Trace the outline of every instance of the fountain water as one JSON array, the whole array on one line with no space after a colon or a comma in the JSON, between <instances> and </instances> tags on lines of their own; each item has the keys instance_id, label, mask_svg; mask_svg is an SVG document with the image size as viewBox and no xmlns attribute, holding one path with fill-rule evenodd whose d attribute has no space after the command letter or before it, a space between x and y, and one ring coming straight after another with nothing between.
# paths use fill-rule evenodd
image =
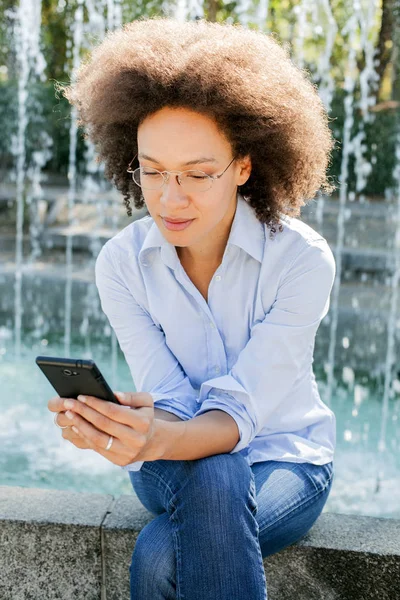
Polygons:
<instances>
[{"instance_id":1,"label":"fountain water","mask_svg":"<svg viewBox=\"0 0 400 600\"><path fill-rule=\"evenodd\" d=\"M372 453L374 443L378 450L379 460L374 462L378 475L374 487L376 493L384 493L379 509L369 504L364 508L360 499L365 492L362 485L354 497L353 511L392 515L398 510L387 503L391 494L390 472L383 474L383 459L390 453L389 472L392 464L398 476L400 464L396 464L396 414L390 421L390 400L394 411L396 335L398 327L399 244L400 233L400 132L396 151L396 166L393 172L397 191L397 213L390 190L380 201L381 208L392 215L394 241L382 250L393 258L394 268L387 294L381 299L391 306L386 313L384 308L375 329L372 321L370 331L368 318L363 319L363 336L354 334L353 348L350 341L352 337L341 323L347 313L342 302L346 291L346 260L348 261L349 245L345 237L353 232L349 225L355 209L373 206L364 194L377 156L373 153L367 158L367 128L373 123L374 113L371 109L376 101L377 69L375 50L380 16L379 0L346 0L345 8L348 17L336 17L328 0L300 0L286 19L281 19L282 31L276 31L284 41L290 41L293 59L300 67L309 69L327 111L333 117L334 92L338 85L338 73L332 67L338 38L343 42L341 51L345 54L344 92L344 125L340 136L342 141L338 199L329 201L320 194L314 211L304 211L310 217L310 224L329 239L336 258L337 276L331 294L331 308L316 337L316 362L323 366L327 381L320 387L324 402L341 411L342 384L348 384L347 404L353 397L352 424L338 422L338 432L344 445L353 442L362 405L374 404L366 387L355 379L359 361L356 346L372 338L373 355L379 334L387 327L386 357L374 355L368 364L371 374L382 375L384 381L382 400L377 402L373 418L364 425L364 434L359 436L361 457L368 441ZM19 8L12 15L15 24L13 34L18 70L18 129L12 147L15 156L15 173L9 174L16 184L15 201L17 207L15 261L11 271L15 278L13 323L0 329L0 369L12 352L17 364L23 361L24 329L22 323L29 293L33 299L34 339L45 347L52 332L51 316L46 316L32 289L23 295L24 276L30 289L29 270L37 267L44 251L49 251L45 243L54 243L60 229L45 227L39 217L45 205L42 182L45 180L44 169L51 155L51 138L44 131L37 144L37 149L27 170L27 147L29 118L45 118L41 107L29 103L29 90L34 82L46 80L46 63L40 49L41 27L41 0L20 0ZM78 176L77 147L79 133L75 109L71 111L67 178L67 224L64 232L64 273L60 286L64 308L63 319L62 353L67 357L76 354L75 338L81 337L80 356L92 356L91 340L96 330L105 331L108 376L114 389L120 388L123 362L115 336L102 315L93 281L94 260L106 238L121 229L121 199L114 196L102 177L103 167L95 161L95 151L89 140L85 140L85 176ZM70 24L67 57L72 80L85 51L104 37L107 31L123 24L128 7L122 0L71 0L73 19ZM267 33L277 22L275 5L273 16L268 0L260 0L256 5L247 0L238 0L232 13L244 26L255 26ZM201 18L213 2L204 6L201 0L160 1L163 12L180 20ZM76 293L81 256L73 253L83 231L89 258L85 263L84 283ZM24 257L23 243L24 199L30 207L30 254ZM352 321L361 316L362 286L352 298ZM380 438L375 441L370 428L380 411ZM92 217L89 228L76 215L86 206ZM8 417L19 431L21 413L11 408ZM348 513L348 499L338 489L336 502L345 504ZM356 174L355 190L350 189L351 162ZM370 494L372 490L371 480L366 476L362 484ZM355 132L355 112L362 114ZM17 387L13 396L24 405ZM354 253L361 239L354 235ZM14 349L7 343L13 333ZM342 382L335 375L342 368ZM59 0L60 10L66 5L65 0ZM361 478L362 457L357 467ZM332 215L338 215L332 229ZM352 349L357 360L350 361ZM131 385L126 371L126 385ZM359 67L359 57L362 56L362 68Z\"/></svg>"}]
</instances>

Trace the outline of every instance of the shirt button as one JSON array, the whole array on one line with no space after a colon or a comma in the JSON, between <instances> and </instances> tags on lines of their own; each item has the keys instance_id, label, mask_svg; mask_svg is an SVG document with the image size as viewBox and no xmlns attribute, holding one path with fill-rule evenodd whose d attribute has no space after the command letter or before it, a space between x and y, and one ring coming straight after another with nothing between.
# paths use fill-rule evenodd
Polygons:
<instances>
[{"instance_id":1,"label":"shirt button","mask_svg":"<svg viewBox=\"0 0 400 600\"><path fill-rule=\"evenodd\" d=\"M214 367L216 368L215 369L216 373L219 373L221 369L220 368L218 365Z\"/></svg>"},{"instance_id":2,"label":"shirt button","mask_svg":"<svg viewBox=\"0 0 400 600\"><path fill-rule=\"evenodd\" d=\"M215 277L216 281L220 281L221 279L221 275L220 277L219 275Z\"/></svg>"},{"instance_id":3,"label":"shirt button","mask_svg":"<svg viewBox=\"0 0 400 600\"><path fill-rule=\"evenodd\" d=\"M209 324L211 328L215 329L215 326L213 322L211 321L210 320Z\"/></svg>"}]
</instances>

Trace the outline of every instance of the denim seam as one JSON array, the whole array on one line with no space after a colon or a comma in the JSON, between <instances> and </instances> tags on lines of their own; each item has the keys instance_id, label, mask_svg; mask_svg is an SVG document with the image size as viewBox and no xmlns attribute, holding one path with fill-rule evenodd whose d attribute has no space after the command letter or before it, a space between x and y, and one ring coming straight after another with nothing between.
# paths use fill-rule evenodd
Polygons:
<instances>
[{"instance_id":1,"label":"denim seam","mask_svg":"<svg viewBox=\"0 0 400 600\"><path fill-rule=\"evenodd\" d=\"M253 517L255 517L257 512L258 512L258 507L257 496L255 479L254 474L250 468L250 483L248 493L248 503L250 507ZM254 509L251 505L251 502L249 501L252 501L254 505Z\"/></svg>"},{"instance_id":2,"label":"denim seam","mask_svg":"<svg viewBox=\"0 0 400 600\"><path fill-rule=\"evenodd\" d=\"M147 468L143 465L141 469L141 471L143 471L151 475L155 476L158 480L162 482L171 494L171 499L167 505L171 506L171 504L174 509L175 507L172 500L175 495L175 494L172 490L169 485L159 474L152 470Z\"/></svg>"},{"instance_id":3,"label":"denim seam","mask_svg":"<svg viewBox=\"0 0 400 600\"><path fill-rule=\"evenodd\" d=\"M174 510L170 516L170 520L176 527L176 531L173 526L173 536L176 542L176 557L177 561L176 580L176 584L177 600L185 600L185 598L182 594L181 590L181 586L179 582L179 568L182 562L181 559L181 552L180 548L178 531L179 521L177 515L177 509L172 497L170 503ZM264 573L264 578L266 583L265 570L261 548L259 541L259 528L255 513L259 507L257 505L252 515L255 523L256 530L258 530L257 540L258 542L258 552L257 552L259 564L260 567ZM267 593L267 588L264 582L264 595L263 600L268 600Z\"/></svg>"},{"instance_id":4,"label":"denim seam","mask_svg":"<svg viewBox=\"0 0 400 600\"><path fill-rule=\"evenodd\" d=\"M267 585L264 565L263 561L262 552L259 540L260 533L259 526L256 516L258 511L258 507L256 487L255 477L253 472L250 467L250 481L248 493L248 503L250 499L255 505L254 509L251 508L251 502L250 503L251 512L257 534L256 538L257 540L257 551L259 567L263 574L264 584L264 591L263 600L268 600L267 593Z\"/></svg>"},{"instance_id":5,"label":"denim seam","mask_svg":"<svg viewBox=\"0 0 400 600\"><path fill-rule=\"evenodd\" d=\"M264 564L260 542L260 532L258 524L258 522L255 515L253 515L255 522L257 533L257 552L260 570L261 568L262 570L264 582L264 593L263 600L268 600L267 589L267 583Z\"/></svg>"},{"instance_id":6,"label":"denim seam","mask_svg":"<svg viewBox=\"0 0 400 600\"><path fill-rule=\"evenodd\" d=\"M299 509L304 507L304 506L312 501L316 498L324 493L328 486L328 485L323 488L323 490L319 491L311 497L309 497L302 503L297 505L291 509L287 512L283 514L277 519L267 527L261 530L263 532L267 531L271 529L283 519L295 512Z\"/></svg>"},{"instance_id":7,"label":"denim seam","mask_svg":"<svg viewBox=\"0 0 400 600\"><path fill-rule=\"evenodd\" d=\"M177 526L176 528L172 527L173 538L175 542L176 564L176 584L177 600L184 600L184 597L181 592L181 584L179 580L179 574L181 570L182 559L181 554L178 531ZM171 498L168 504L169 507L173 509L172 514L168 515L169 519L171 523L176 525L176 506L173 501L175 495L169 485L164 478L154 471L143 466L142 466L141 470L149 474L154 476L165 485L168 490L171 494Z\"/></svg>"},{"instance_id":8,"label":"denim seam","mask_svg":"<svg viewBox=\"0 0 400 600\"><path fill-rule=\"evenodd\" d=\"M175 542L176 564L176 590L177 600L184 600L184 596L182 594L182 584L180 579L182 560L182 556L181 552L179 536L178 531L179 527L179 523L176 522L176 509L174 504L174 511L169 518L172 525L173 538Z\"/></svg>"}]
</instances>

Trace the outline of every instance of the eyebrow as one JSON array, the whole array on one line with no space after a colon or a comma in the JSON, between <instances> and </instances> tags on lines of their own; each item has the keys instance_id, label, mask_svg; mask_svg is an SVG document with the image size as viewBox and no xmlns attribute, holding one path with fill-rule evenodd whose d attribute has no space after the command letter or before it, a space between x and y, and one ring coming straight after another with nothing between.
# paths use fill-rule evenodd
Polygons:
<instances>
[{"instance_id":1,"label":"eyebrow","mask_svg":"<svg viewBox=\"0 0 400 600\"><path fill-rule=\"evenodd\" d=\"M192 165L202 163L216 163L218 162L215 158L211 157L199 157L201 158L194 159L182 164L182 165L186 166L187 165ZM143 153L138 153L138 157L143 159L148 160L157 164L161 164L160 162L153 158Z\"/></svg>"}]
</instances>

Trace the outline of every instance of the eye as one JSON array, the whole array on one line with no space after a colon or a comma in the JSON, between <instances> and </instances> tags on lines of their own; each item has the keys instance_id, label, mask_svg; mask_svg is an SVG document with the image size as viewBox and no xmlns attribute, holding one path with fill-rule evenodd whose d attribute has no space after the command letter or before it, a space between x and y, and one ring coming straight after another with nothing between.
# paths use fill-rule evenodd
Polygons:
<instances>
[{"instance_id":1,"label":"eye","mask_svg":"<svg viewBox=\"0 0 400 600\"><path fill-rule=\"evenodd\" d=\"M208 178L208 175L202 172L196 171L188 171L183 175L189 178L196 180L204 180Z\"/></svg>"},{"instance_id":2,"label":"eye","mask_svg":"<svg viewBox=\"0 0 400 600\"><path fill-rule=\"evenodd\" d=\"M160 175L159 171L153 170L142 168L141 171L142 175L147 175L145 176L152 175Z\"/></svg>"}]
</instances>

